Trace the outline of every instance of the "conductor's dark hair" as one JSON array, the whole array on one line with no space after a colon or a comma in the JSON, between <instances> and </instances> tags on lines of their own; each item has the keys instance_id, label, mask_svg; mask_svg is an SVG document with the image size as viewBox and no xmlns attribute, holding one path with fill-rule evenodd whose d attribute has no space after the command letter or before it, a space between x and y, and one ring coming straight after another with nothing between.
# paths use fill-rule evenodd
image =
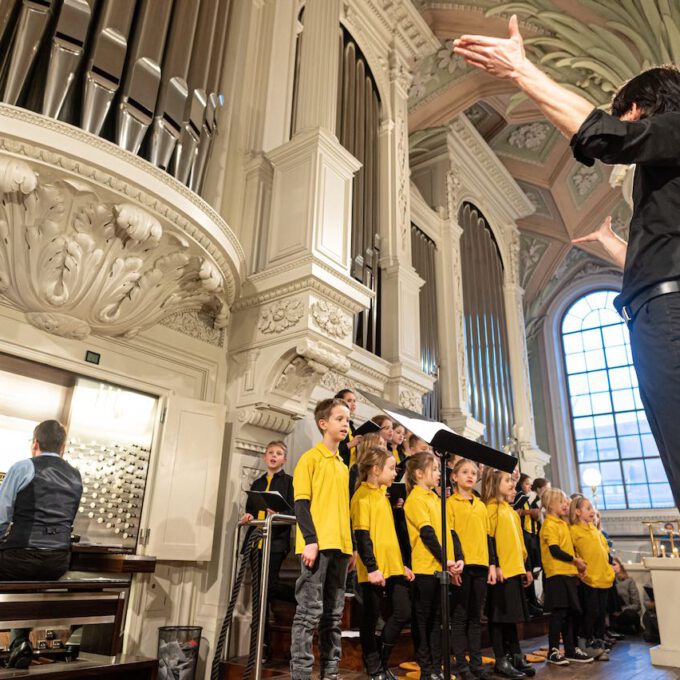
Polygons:
<instances>
[{"instance_id":1,"label":"conductor's dark hair","mask_svg":"<svg viewBox=\"0 0 680 680\"><path fill-rule=\"evenodd\" d=\"M619 117L626 113L635 102L642 110L642 117L647 117L671 111L680 111L680 69L674 65L670 64L651 68L634 77L620 87L613 97L610 108L612 115Z\"/></svg>"},{"instance_id":2,"label":"conductor's dark hair","mask_svg":"<svg viewBox=\"0 0 680 680\"><path fill-rule=\"evenodd\" d=\"M46 420L37 425L33 432L33 439L37 442L41 452L60 453L63 446L66 440L66 431L62 424L55 420Z\"/></svg>"}]
</instances>

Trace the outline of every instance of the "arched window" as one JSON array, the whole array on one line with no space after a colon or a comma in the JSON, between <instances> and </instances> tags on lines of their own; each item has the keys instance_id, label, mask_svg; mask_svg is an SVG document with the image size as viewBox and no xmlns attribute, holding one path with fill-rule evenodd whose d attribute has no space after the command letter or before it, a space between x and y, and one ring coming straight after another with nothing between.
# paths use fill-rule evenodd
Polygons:
<instances>
[{"instance_id":1,"label":"arched window","mask_svg":"<svg viewBox=\"0 0 680 680\"><path fill-rule=\"evenodd\" d=\"M567 309L562 321L561 332L576 455L582 492L592 498L591 488L583 482L584 470L597 467L602 477L601 485L597 490L597 504L603 510L673 507L674 503L668 482L640 400L637 378L633 367L627 327L613 308L614 290L597 290L582 296Z\"/></svg>"}]
</instances>

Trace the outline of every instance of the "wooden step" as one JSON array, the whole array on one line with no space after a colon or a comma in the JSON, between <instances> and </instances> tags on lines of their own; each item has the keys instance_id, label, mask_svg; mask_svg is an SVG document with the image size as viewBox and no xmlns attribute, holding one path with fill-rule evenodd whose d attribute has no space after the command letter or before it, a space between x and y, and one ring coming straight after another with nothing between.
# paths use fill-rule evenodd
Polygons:
<instances>
[{"instance_id":1,"label":"wooden step","mask_svg":"<svg viewBox=\"0 0 680 680\"><path fill-rule=\"evenodd\" d=\"M0 680L6 680L19 677L41 677L45 676L46 680L88 679L115 680L157 680L158 661L154 659L124 655L117 655L112 657L85 653L81 653L78 660L70 662L55 662L42 657L31 665L30 669L24 670L8 669L0 670Z\"/></svg>"}]
</instances>

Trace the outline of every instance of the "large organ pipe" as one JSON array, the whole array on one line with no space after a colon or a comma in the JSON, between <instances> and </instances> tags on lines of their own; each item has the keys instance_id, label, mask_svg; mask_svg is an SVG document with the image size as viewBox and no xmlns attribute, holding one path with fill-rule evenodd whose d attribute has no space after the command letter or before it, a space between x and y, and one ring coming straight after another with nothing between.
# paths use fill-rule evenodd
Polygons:
<instances>
[{"instance_id":1,"label":"large organ pipe","mask_svg":"<svg viewBox=\"0 0 680 680\"><path fill-rule=\"evenodd\" d=\"M81 128L95 134L100 134L110 108L113 98L121 83L128 45L128 37L135 8L136 0L104 0L99 20L92 43L92 49L85 75L85 82L81 120Z\"/></svg>"},{"instance_id":2,"label":"large organ pipe","mask_svg":"<svg viewBox=\"0 0 680 680\"><path fill-rule=\"evenodd\" d=\"M205 38L197 43L193 52L188 79L189 85L188 105L186 109L179 141L176 147L173 168L173 175L183 183L187 184L196 155L207 104L207 91L209 66L215 39L214 28L218 19L219 0L203 0L199 13L198 26L198 34Z\"/></svg>"},{"instance_id":3,"label":"large organ pipe","mask_svg":"<svg viewBox=\"0 0 680 680\"><path fill-rule=\"evenodd\" d=\"M172 7L172 0L142 0L141 10L127 64L125 80L121 92L121 100L118 108L116 142L123 148L136 154L140 147L146 131L153 120L161 79L161 63Z\"/></svg>"},{"instance_id":4,"label":"large organ pipe","mask_svg":"<svg viewBox=\"0 0 680 680\"><path fill-rule=\"evenodd\" d=\"M16 33L13 41L3 96L3 101L10 104L15 105L20 97L48 25L55 0L23 0L18 20Z\"/></svg>"},{"instance_id":5,"label":"large organ pipe","mask_svg":"<svg viewBox=\"0 0 680 680\"><path fill-rule=\"evenodd\" d=\"M11 24L10 21L12 18L13 11L16 5L17 0L0 0L0 41L4 38L5 32Z\"/></svg>"},{"instance_id":6,"label":"large organ pipe","mask_svg":"<svg viewBox=\"0 0 680 680\"><path fill-rule=\"evenodd\" d=\"M57 118L75 78L77 70L84 53L85 43L94 7L94 0L64 0L59 16L52 44L42 104L42 114Z\"/></svg>"},{"instance_id":7,"label":"large organ pipe","mask_svg":"<svg viewBox=\"0 0 680 680\"><path fill-rule=\"evenodd\" d=\"M214 137L217 132L217 118L222 102L220 88L224 49L230 0L222 0L219 4L216 33L211 56L208 65L207 89L208 97L196 157L192 166L189 183L190 189L200 193L205 172L212 147Z\"/></svg>"},{"instance_id":8,"label":"large organ pipe","mask_svg":"<svg viewBox=\"0 0 680 680\"><path fill-rule=\"evenodd\" d=\"M167 169L176 144L180 134L188 92L187 80L200 4L199 0L177 0L173 14L171 27L166 47L162 70L162 81L155 112L149 155L149 161L163 169Z\"/></svg>"}]
</instances>

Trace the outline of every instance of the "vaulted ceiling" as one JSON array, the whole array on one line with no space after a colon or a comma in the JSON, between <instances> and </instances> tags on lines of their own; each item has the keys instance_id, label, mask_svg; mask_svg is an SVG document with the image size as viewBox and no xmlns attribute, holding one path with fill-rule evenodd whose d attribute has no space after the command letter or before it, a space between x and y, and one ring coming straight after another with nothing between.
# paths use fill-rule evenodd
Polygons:
<instances>
[{"instance_id":1,"label":"vaulted ceiling","mask_svg":"<svg viewBox=\"0 0 680 680\"><path fill-rule=\"evenodd\" d=\"M521 221L523 282L527 309L544 297L546 285L558 283L568 264L588 259L572 250L571 239L593 230L607 215L613 215L616 230L624 233L631 211L623 199L621 189L610 186L611 167L597 164L591 169L574 162L568 142L509 81L498 80L468 66L451 52L451 40L464 33L481 33L506 37L509 15L517 12L529 56L559 82L583 94L596 106L605 106L620 84L648 66L680 60L680 2L671 0L472 0L413 0L423 17L442 44L441 49L417 63L409 101L409 133L422 137L426 130L446 125L459 114L465 113L534 204L535 213ZM588 250L594 256L605 258L605 252L594 246Z\"/></svg>"}]
</instances>

